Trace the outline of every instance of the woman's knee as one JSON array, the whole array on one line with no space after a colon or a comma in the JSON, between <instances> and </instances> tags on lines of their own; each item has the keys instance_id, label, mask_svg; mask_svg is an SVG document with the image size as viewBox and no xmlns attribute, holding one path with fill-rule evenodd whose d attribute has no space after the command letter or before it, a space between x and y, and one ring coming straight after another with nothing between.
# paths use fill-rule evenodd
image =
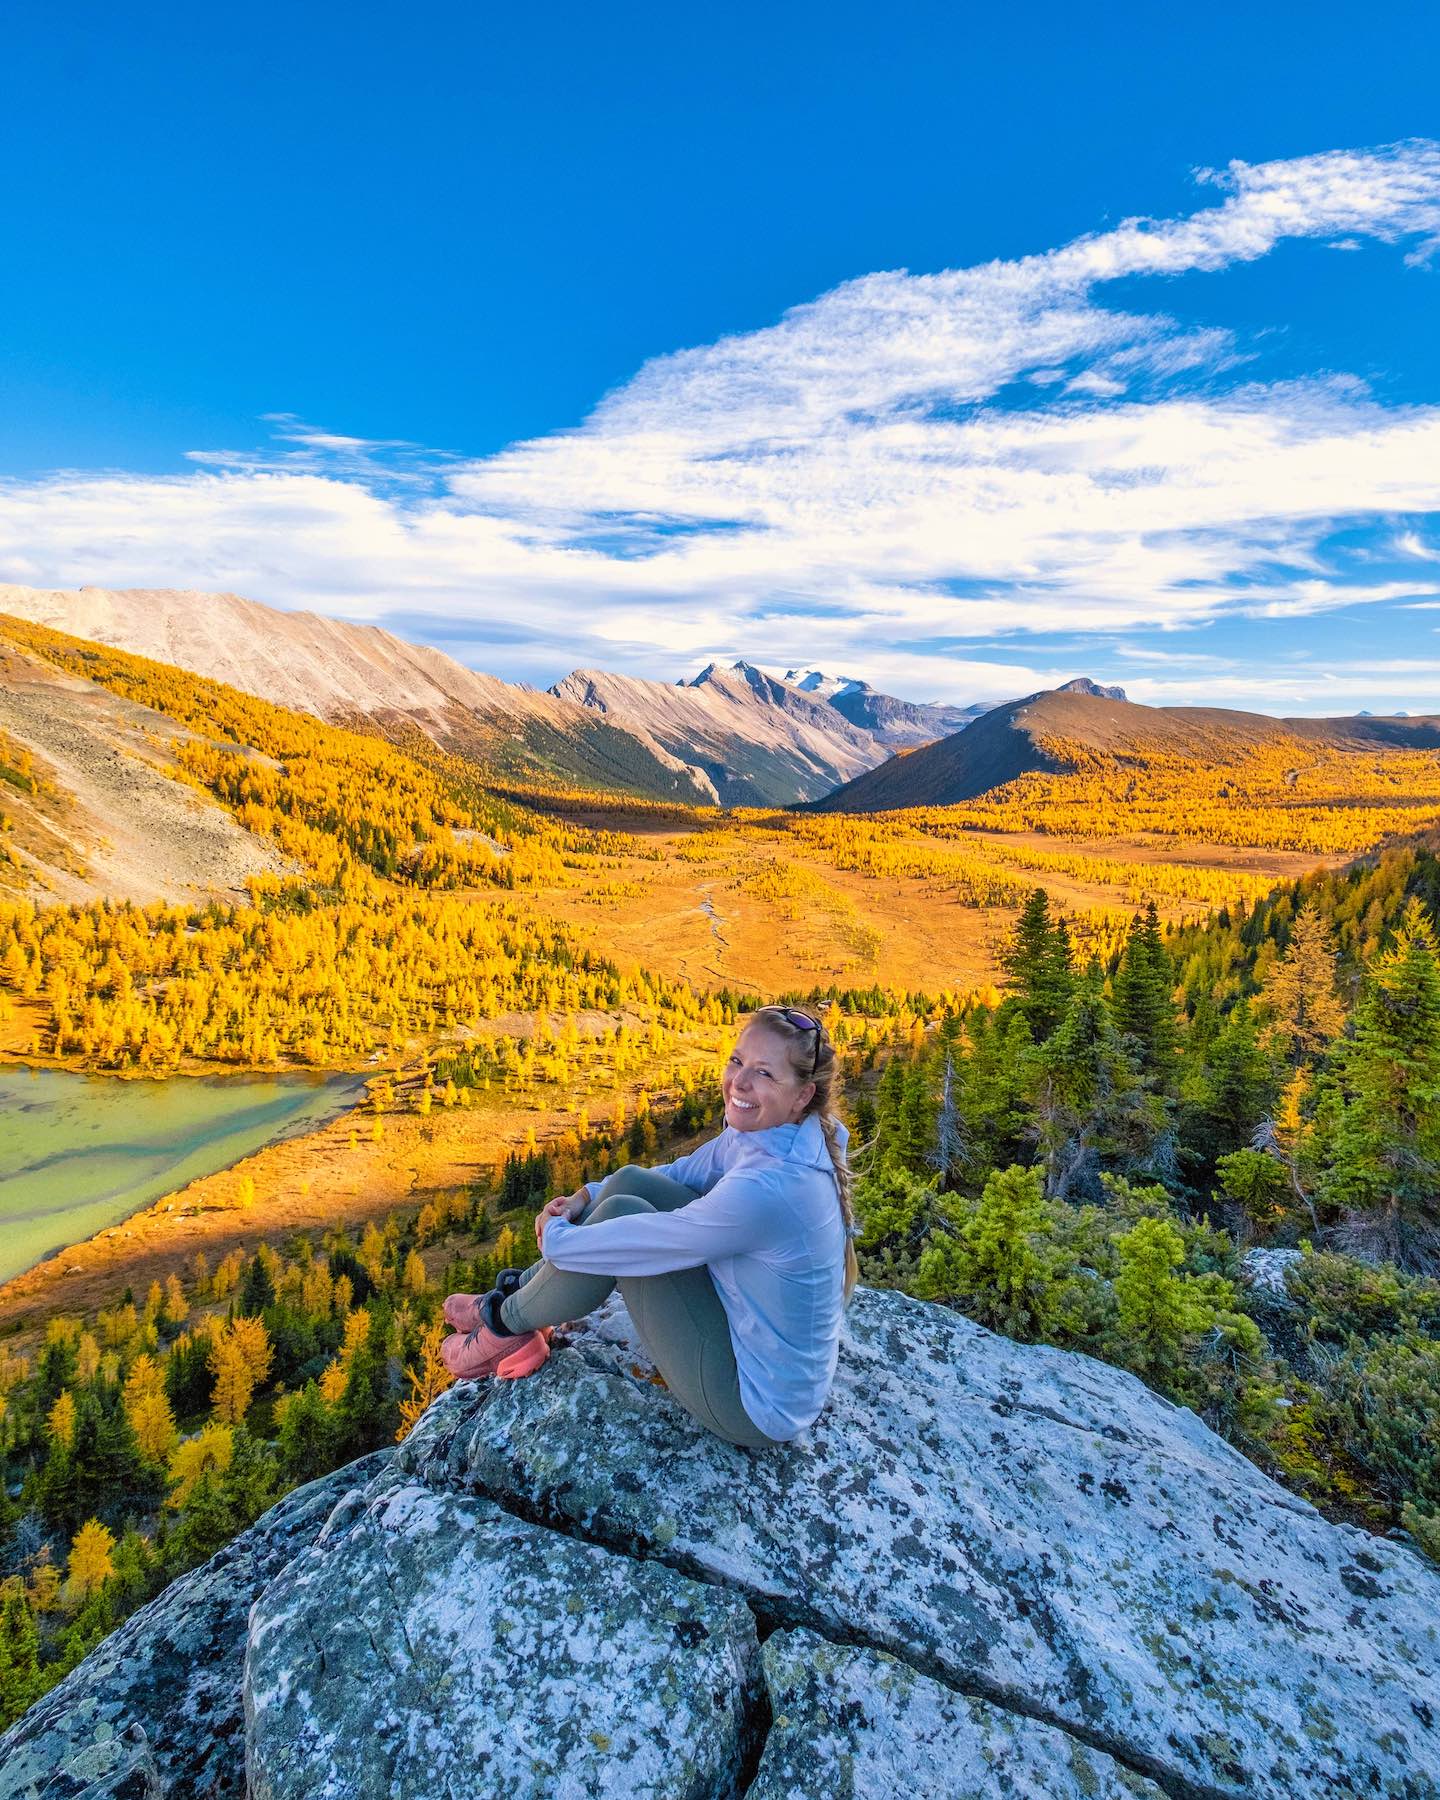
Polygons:
<instances>
[{"instance_id":1,"label":"woman's knee","mask_svg":"<svg viewBox=\"0 0 1440 1800\"><path fill-rule=\"evenodd\" d=\"M585 1223L642 1212L652 1212L657 1210L651 1203L638 1195L622 1192L607 1194L602 1189L602 1194L586 1214Z\"/></svg>"},{"instance_id":2,"label":"woman's knee","mask_svg":"<svg viewBox=\"0 0 1440 1800\"><path fill-rule=\"evenodd\" d=\"M615 1171L605 1179L600 1188L598 1197L602 1200L614 1194L634 1192L635 1177L648 1173L638 1165L627 1165Z\"/></svg>"}]
</instances>

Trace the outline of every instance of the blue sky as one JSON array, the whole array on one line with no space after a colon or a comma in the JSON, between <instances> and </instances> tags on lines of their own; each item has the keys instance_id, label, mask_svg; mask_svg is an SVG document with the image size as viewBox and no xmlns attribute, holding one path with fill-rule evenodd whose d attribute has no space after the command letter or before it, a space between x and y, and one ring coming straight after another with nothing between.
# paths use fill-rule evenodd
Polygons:
<instances>
[{"instance_id":1,"label":"blue sky","mask_svg":"<svg viewBox=\"0 0 1440 1800\"><path fill-rule=\"evenodd\" d=\"M1148 700L1306 712L1440 708L1440 63L1440 26L1427 6L1155 9L783 6L462 8L50 8L7 9L6 204L0 216L0 581L220 589L389 626L501 675L544 684L580 664L672 679L714 658L821 665L915 698L997 699L1084 671Z\"/></svg>"}]
</instances>

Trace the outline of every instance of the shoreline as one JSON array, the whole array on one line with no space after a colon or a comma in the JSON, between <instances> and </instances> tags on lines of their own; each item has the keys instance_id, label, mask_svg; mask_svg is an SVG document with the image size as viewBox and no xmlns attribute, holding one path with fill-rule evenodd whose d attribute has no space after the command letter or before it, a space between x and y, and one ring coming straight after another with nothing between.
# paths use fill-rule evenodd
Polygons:
<instances>
[{"instance_id":1,"label":"shoreline","mask_svg":"<svg viewBox=\"0 0 1440 1800\"><path fill-rule=\"evenodd\" d=\"M273 1140L239 1160L152 1201L123 1220L57 1251L0 1286L0 1345L23 1354L41 1341L47 1321L55 1315L88 1316L119 1302L127 1284L140 1305L151 1282L175 1272L191 1287L197 1253L205 1255L211 1267L237 1247L249 1255L262 1240L280 1246L291 1234L379 1222L396 1209L418 1207L439 1194L490 1181L507 1154L523 1151L530 1130L543 1150L547 1139L574 1126L574 1108L507 1102L435 1109L424 1118L397 1092L397 1104L380 1114L359 1111L364 1098L317 1129ZM254 1181L254 1203L243 1209L236 1203L240 1180L247 1175ZM377 1143L368 1129L378 1115L383 1131Z\"/></svg>"},{"instance_id":2,"label":"shoreline","mask_svg":"<svg viewBox=\"0 0 1440 1800\"><path fill-rule=\"evenodd\" d=\"M36 1087L37 1129L45 1153L26 1158L34 1143L23 1135L5 1153L19 1152L5 1195L28 1193L12 1212L0 1196L0 1226L6 1231L7 1253L0 1267L0 1285L9 1283L189 1187L193 1182L221 1173L270 1146L318 1129L365 1104L369 1083L357 1073L222 1073L197 1077L188 1090L199 1110L182 1100L179 1113L156 1093L155 1117L119 1098L119 1089L86 1094L69 1083L97 1079L91 1072L28 1068L29 1081L12 1065L0 1065L0 1087L23 1116L32 1103L22 1096L28 1085ZM232 1090L209 1110L198 1086ZM58 1112L59 1143L46 1143L50 1120ZM86 1125L104 1141L87 1143Z\"/></svg>"}]
</instances>

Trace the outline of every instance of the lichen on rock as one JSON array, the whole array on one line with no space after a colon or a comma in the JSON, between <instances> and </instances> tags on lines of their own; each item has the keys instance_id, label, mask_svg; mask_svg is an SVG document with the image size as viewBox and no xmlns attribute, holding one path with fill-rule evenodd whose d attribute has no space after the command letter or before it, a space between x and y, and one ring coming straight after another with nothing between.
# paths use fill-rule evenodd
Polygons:
<instances>
[{"instance_id":1,"label":"lichen on rock","mask_svg":"<svg viewBox=\"0 0 1440 1800\"><path fill-rule=\"evenodd\" d=\"M1062 1731L948 1689L884 1652L835 1645L802 1628L774 1632L763 1646L762 1659L773 1719L748 1800L836 1800L840 1797L905 1795L908 1800L1164 1800L1162 1789Z\"/></svg>"},{"instance_id":2,"label":"lichen on rock","mask_svg":"<svg viewBox=\"0 0 1440 1800\"><path fill-rule=\"evenodd\" d=\"M1410 1549L1325 1520L1203 1425L1123 1371L1076 1353L1013 1343L946 1308L862 1287L848 1310L835 1386L823 1416L800 1440L775 1450L745 1451L707 1434L671 1398L631 1373L635 1353L614 1300L525 1382L456 1384L429 1409L398 1452L398 1463L421 1480L489 1495L511 1510L629 1554L654 1558L745 1595L762 1619L891 1652L942 1683L1063 1729L1177 1793L1344 1800L1358 1791L1405 1800L1440 1795L1440 1573Z\"/></svg>"},{"instance_id":3,"label":"lichen on rock","mask_svg":"<svg viewBox=\"0 0 1440 1800\"><path fill-rule=\"evenodd\" d=\"M257 1800L433 1800L437 1794L586 1795L888 1800L894 1792L1018 1800L1249 1800L1440 1800L1440 1572L1409 1547L1326 1521L1202 1425L1125 1373L1078 1354L1012 1343L941 1307L861 1287L847 1312L835 1385L824 1414L792 1444L750 1452L712 1436L657 1385L619 1298L557 1338L549 1362L523 1381L458 1382L432 1404L400 1447L294 1494L219 1557L136 1615L0 1741L0 1800L35 1800L46 1761L63 1775L46 1800L199 1800L242 1793L241 1656L249 1791ZM96 1759L97 1731L117 1740Z\"/></svg>"},{"instance_id":4,"label":"lichen on rock","mask_svg":"<svg viewBox=\"0 0 1440 1800\"><path fill-rule=\"evenodd\" d=\"M504 1794L508 1800L630 1800L701 1800L735 1791L761 1683L754 1617L737 1595L523 1522L482 1498L435 1491L419 1482L391 1476L371 1485L360 1508L289 1565L255 1603L244 1673L252 1800L298 1800L299 1795L361 1800L474 1792Z\"/></svg>"}]
</instances>

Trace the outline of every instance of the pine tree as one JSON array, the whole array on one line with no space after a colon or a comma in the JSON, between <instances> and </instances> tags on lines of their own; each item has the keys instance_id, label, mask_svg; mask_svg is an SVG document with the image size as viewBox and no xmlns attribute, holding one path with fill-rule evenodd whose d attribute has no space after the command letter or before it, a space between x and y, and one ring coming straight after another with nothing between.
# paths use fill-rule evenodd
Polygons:
<instances>
[{"instance_id":1,"label":"pine tree","mask_svg":"<svg viewBox=\"0 0 1440 1800\"><path fill-rule=\"evenodd\" d=\"M1345 1102L1335 1137L1332 1166L1325 1181L1326 1198L1366 1218L1351 1218L1351 1229L1393 1261L1430 1263L1440 1251L1440 989L1440 964L1434 935L1418 901L1409 902L1392 949L1377 960L1355 1015L1352 1037L1339 1047L1338 1065Z\"/></svg>"},{"instance_id":2,"label":"pine tree","mask_svg":"<svg viewBox=\"0 0 1440 1800\"><path fill-rule=\"evenodd\" d=\"M1036 1053L1026 1019L1018 1010L1008 1018L981 1008L973 1014L967 1024L970 1052L956 1073L961 1079L959 1102L962 1125L970 1147L968 1170L986 1173L992 1168L1008 1166L1022 1158L1029 1118L1026 1100Z\"/></svg>"},{"instance_id":3,"label":"pine tree","mask_svg":"<svg viewBox=\"0 0 1440 1800\"><path fill-rule=\"evenodd\" d=\"M1173 999L1174 972L1161 936L1155 903L1151 901L1143 918L1138 914L1133 917L1113 987L1113 1015L1119 1033L1131 1040L1134 1055L1140 1069L1163 1094L1173 1092L1178 1075L1176 1056L1178 1029Z\"/></svg>"},{"instance_id":4,"label":"pine tree","mask_svg":"<svg viewBox=\"0 0 1440 1800\"><path fill-rule=\"evenodd\" d=\"M902 1115L904 1105L906 1072L905 1064L899 1053L892 1053L884 1066L875 1093L874 1161L877 1165L892 1157L903 1162L904 1127Z\"/></svg>"},{"instance_id":5,"label":"pine tree","mask_svg":"<svg viewBox=\"0 0 1440 1800\"><path fill-rule=\"evenodd\" d=\"M1153 1380L1166 1380L1176 1374L1185 1337L1202 1328L1206 1315L1197 1304L1186 1277L1178 1273L1184 1260L1184 1243L1179 1231L1168 1220L1144 1218L1116 1241L1119 1269L1114 1281L1119 1341L1124 1347L1124 1361L1135 1372Z\"/></svg>"},{"instance_id":6,"label":"pine tree","mask_svg":"<svg viewBox=\"0 0 1440 1800\"><path fill-rule=\"evenodd\" d=\"M279 1425L277 1448L280 1464L287 1479L303 1484L330 1471L337 1462L338 1427L332 1409L323 1398L315 1381L310 1379L302 1389L287 1396Z\"/></svg>"},{"instance_id":7,"label":"pine tree","mask_svg":"<svg viewBox=\"0 0 1440 1800\"><path fill-rule=\"evenodd\" d=\"M1185 1091L1182 1138L1207 1177L1219 1158L1250 1146L1260 1121L1272 1114L1278 1091L1275 1067L1260 1043L1253 1013L1247 1001L1241 999L1232 1007L1210 1045L1203 1064L1191 1067Z\"/></svg>"},{"instance_id":8,"label":"pine tree","mask_svg":"<svg viewBox=\"0 0 1440 1800\"><path fill-rule=\"evenodd\" d=\"M1167 1119L1164 1101L1144 1088L1138 1069L1114 1025L1098 965L1092 964L1077 989L1062 1024L1035 1053L1035 1125L1047 1194L1060 1200L1079 1192L1098 1199L1101 1167L1123 1174L1168 1174Z\"/></svg>"},{"instance_id":9,"label":"pine tree","mask_svg":"<svg viewBox=\"0 0 1440 1800\"><path fill-rule=\"evenodd\" d=\"M897 1148L907 1167L918 1170L927 1165L934 1141L936 1104L932 1091L931 1075L928 1058L923 1057L909 1063L905 1070L899 1113Z\"/></svg>"},{"instance_id":10,"label":"pine tree","mask_svg":"<svg viewBox=\"0 0 1440 1800\"><path fill-rule=\"evenodd\" d=\"M1055 1221L1040 1187L1040 1171L1016 1167L993 1170L972 1216L958 1230L966 1252L968 1296L964 1308L981 1323L1022 1340L1043 1337L1058 1309L1057 1256L1051 1240L1055 1234Z\"/></svg>"},{"instance_id":11,"label":"pine tree","mask_svg":"<svg viewBox=\"0 0 1440 1800\"><path fill-rule=\"evenodd\" d=\"M23 1592L10 1591L0 1603L0 1730L7 1729L43 1692L47 1684L40 1670L40 1634L30 1605Z\"/></svg>"},{"instance_id":12,"label":"pine tree","mask_svg":"<svg viewBox=\"0 0 1440 1800\"><path fill-rule=\"evenodd\" d=\"M1007 987L1025 1018L1035 1041L1040 1042L1059 1026L1074 985L1067 928L1062 921L1051 920L1048 893L1037 887L1026 902L999 957Z\"/></svg>"}]
</instances>

